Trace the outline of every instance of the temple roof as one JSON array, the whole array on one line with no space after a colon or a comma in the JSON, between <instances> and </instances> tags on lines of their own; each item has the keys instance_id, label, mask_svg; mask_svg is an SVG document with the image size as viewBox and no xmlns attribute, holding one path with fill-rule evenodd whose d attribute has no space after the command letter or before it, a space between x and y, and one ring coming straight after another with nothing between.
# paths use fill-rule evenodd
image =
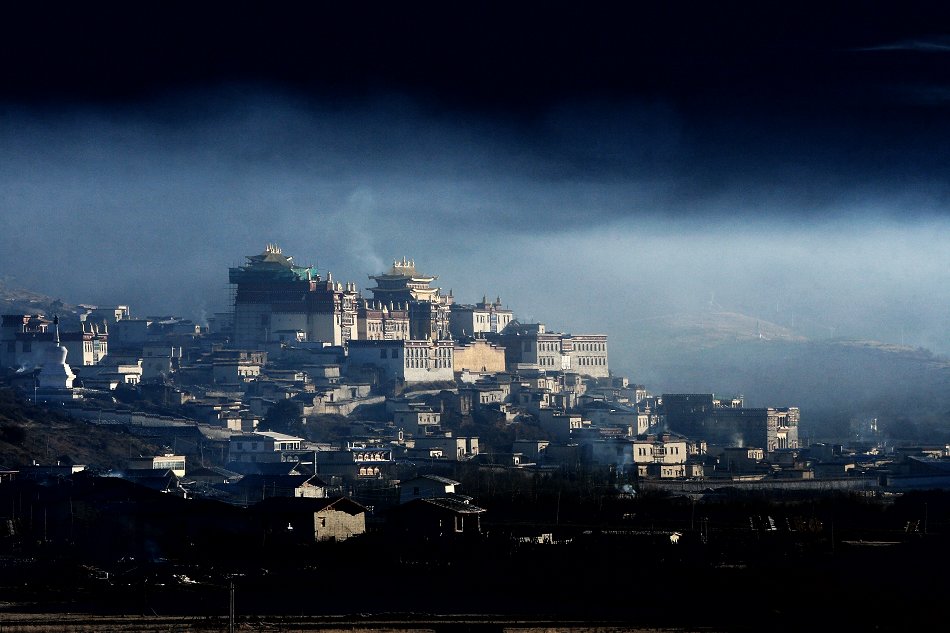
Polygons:
<instances>
[{"instance_id":1,"label":"temple roof","mask_svg":"<svg viewBox=\"0 0 950 633\"><path fill-rule=\"evenodd\" d=\"M414 261L403 257L402 260L394 260L391 269L387 272L376 275L370 275L369 278L374 280L383 279L401 279L410 280L418 282L428 283L438 278L438 276L427 275L420 273L416 270Z\"/></svg>"},{"instance_id":2,"label":"temple roof","mask_svg":"<svg viewBox=\"0 0 950 633\"><path fill-rule=\"evenodd\" d=\"M319 280L312 266L303 267L295 265L292 256L284 255L277 244L267 244L264 251L259 255L246 256L247 264L229 269L230 282L236 284L262 282L287 282Z\"/></svg>"}]
</instances>

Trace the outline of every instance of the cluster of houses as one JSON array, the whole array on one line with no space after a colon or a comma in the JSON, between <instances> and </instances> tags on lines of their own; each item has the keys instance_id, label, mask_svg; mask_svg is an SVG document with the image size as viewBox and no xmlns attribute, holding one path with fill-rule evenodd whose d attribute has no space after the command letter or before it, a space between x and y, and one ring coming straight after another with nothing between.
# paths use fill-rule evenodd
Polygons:
<instances>
[{"instance_id":1,"label":"cluster of houses","mask_svg":"<svg viewBox=\"0 0 950 633\"><path fill-rule=\"evenodd\" d=\"M433 516L449 512L458 525L475 526L482 510L451 488L458 484L447 477L460 462L486 469L533 473L596 467L637 485L706 489L711 485L809 485L816 480L849 489L882 485L882 456L799 444L800 411L795 407L746 407L742 398L717 398L713 393L656 395L609 371L607 335L553 332L542 323L521 323L499 298L463 305L431 283L438 277L420 273L410 259L395 260L389 271L369 277L376 284L365 298L354 282L337 283L270 246L229 271L234 300L232 308L201 325L180 317L134 317L128 306L84 307L77 327L61 329L58 319L40 315L2 315L0 362L26 397L61 406L73 416L96 423L139 426L208 447L218 466L186 468L182 455L149 456L119 471L161 489L190 495L207 495L244 505L280 498L328 499L351 498L419 501ZM346 438L316 441L271 428L278 416L298 431L330 414L348 421ZM510 446L479 442L478 425L513 430ZM932 454L914 455L916 474L941 460ZM336 501L322 510L357 516L352 504ZM401 481L405 463L431 479ZM355 520L325 519L355 533Z\"/></svg>"}]
</instances>

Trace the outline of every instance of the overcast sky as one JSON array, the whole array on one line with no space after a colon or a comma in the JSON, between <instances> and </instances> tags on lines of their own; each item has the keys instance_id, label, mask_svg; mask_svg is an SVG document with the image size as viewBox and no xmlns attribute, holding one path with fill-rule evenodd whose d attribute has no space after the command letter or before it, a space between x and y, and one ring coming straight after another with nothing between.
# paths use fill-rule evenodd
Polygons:
<instances>
[{"instance_id":1,"label":"overcast sky","mask_svg":"<svg viewBox=\"0 0 950 633\"><path fill-rule=\"evenodd\" d=\"M76 303L130 303L135 315L172 313L199 319L227 308L227 269L274 242L297 260L367 289L368 277L406 255L464 303L499 294L519 317L565 331L608 333L614 342L613 367L637 371L635 330L659 316L715 306L794 327L809 336L849 336L907 343L950 354L950 171L950 20L928 5L851 10L798 4L778 10L751 3L654 3L659 8L625 10L544 3L497 11L478 4L330 3L303 11L291 4L256 11L206 3L198 13L186 4L155 2L93 14L83 7L20 9L0 25L0 215L0 270L23 286Z\"/></svg>"}]
</instances>

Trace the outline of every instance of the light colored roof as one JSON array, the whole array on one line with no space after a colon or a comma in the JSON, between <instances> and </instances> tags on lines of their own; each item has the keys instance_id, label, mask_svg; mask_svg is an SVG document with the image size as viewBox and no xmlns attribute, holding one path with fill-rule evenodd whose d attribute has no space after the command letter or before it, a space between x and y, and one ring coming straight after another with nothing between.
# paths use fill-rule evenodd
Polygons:
<instances>
[{"instance_id":1,"label":"light colored roof","mask_svg":"<svg viewBox=\"0 0 950 633\"><path fill-rule=\"evenodd\" d=\"M416 503L426 503L452 511L461 514L475 514L485 512L485 509L452 498L444 497L431 498L415 500Z\"/></svg>"},{"instance_id":2,"label":"light colored roof","mask_svg":"<svg viewBox=\"0 0 950 633\"><path fill-rule=\"evenodd\" d=\"M437 475L431 474L426 474L421 476L421 477L449 485L460 485L460 482L453 480L449 478Z\"/></svg>"},{"instance_id":3,"label":"light colored roof","mask_svg":"<svg viewBox=\"0 0 950 633\"><path fill-rule=\"evenodd\" d=\"M460 485L460 482L444 477L436 475L430 474L424 474L402 482L402 486L412 481L421 479L425 479L440 483L447 485Z\"/></svg>"},{"instance_id":4,"label":"light colored roof","mask_svg":"<svg viewBox=\"0 0 950 633\"><path fill-rule=\"evenodd\" d=\"M257 437L266 437L278 441L296 441L303 442L305 439L298 437L271 431L256 431L258 432L231 436L231 440L251 440Z\"/></svg>"}]
</instances>

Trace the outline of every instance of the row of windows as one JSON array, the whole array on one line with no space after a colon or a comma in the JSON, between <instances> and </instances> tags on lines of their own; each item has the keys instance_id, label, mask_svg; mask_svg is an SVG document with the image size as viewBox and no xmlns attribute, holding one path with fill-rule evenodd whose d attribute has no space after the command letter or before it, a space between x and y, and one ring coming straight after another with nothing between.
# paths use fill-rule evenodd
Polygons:
<instances>
[{"instance_id":1,"label":"row of windows","mask_svg":"<svg viewBox=\"0 0 950 633\"><path fill-rule=\"evenodd\" d=\"M408 334L404 333L393 333L388 332L384 333L373 333L369 334L364 338L367 340L405 340L408 338ZM382 352L380 357L385 358L386 356L385 352Z\"/></svg>"},{"instance_id":2,"label":"row of windows","mask_svg":"<svg viewBox=\"0 0 950 633\"><path fill-rule=\"evenodd\" d=\"M420 358L425 358L431 356L431 348L424 347L420 348L416 347L411 347L406 350L407 357ZM446 358L451 356L453 351L452 348L446 347L439 347L435 349L435 356L438 357Z\"/></svg>"},{"instance_id":3,"label":"row of windows","mask_svg":"<svg viewBox=\"0 0 950 633\"><path fill-rule=\"evenodd\" d=\"M154 468L164 470L168 469L175 470L185 470L185 460L156 460L154 463Z\"/></svg>"},{"instance_id":4,"label":"row of windows","mask_svg":"<svg viewBox=\"0 0 950 633\"><path fill-rule=\"evenodd\" d=\"M390 458L390 453L382 451L377 451L373 452L354 452L354 460L359 461L388 461Z\"/></svg>"},{"instance_id":5,"label":"row of windows","mask_svg":"<svg viewBox=\"0 0 950 633\"><path fill-rule=\"evenodd\" d=\"M450 359L432 359L430 364L430 358L406 358L405 368L430 368L430 366L436 368L452 368L452 363Z\"/></svg>"},{"instance_id":6,"label":"row of windows","mask_svg":"<svg viewBox=\"0 0 950 633\"><path fill-rule=\"evenodd\" d=\"M407 364L409 359L428 359L430 356L430 348L406 348ZM444 347L435 349L436 358L441 359L446 359L442 362L449 363L453 354L453 349ZM390 351L390 358L399 358L399 350L395 348ZM380 359L387 359L387 349L380 349Z\"/></svg>"},{"instance_id":7,"label":"row of windows","mask_svg":"<svg viewBox=\"0 0 950 633\"><path fill-rule=\"evenodd\" d=\"M659 447L639 446L637 449L637 456L647 456L649 455L662 456L667 454L676 455L680 454L679 447L680 446Z\"/></svg>"},{"instance_id":8,"label":"row of windows","mask_svg":"<svg viewBox=\"0 0 950 633\"><path fill-rule=\"evenodd\" d=\"M586 343L574 342L574 349L580 351L606 351L606 343Z\"/></svg>"},{"instance_id":9,"label":"row of windows","mask_svg":"<svg viewBox=\"0 0 950 633\"><path fill-rule=\"evenodd\" d=\"M587 366L596 365L602 366L606 365L607 358L602 357L579 357L578 360L578 364L583 366Z\"/></svg>"},{"instance_id":10,"label":"row of windows","mask_svg":"<svg viewBox=\"0 0 950 633\"><path fill-rule=\"evenodd\" d=\"M380 332L384 331L388 332L393 331L401 331L405 332L408 331L408 323L404 322L395 322L391 321L379 322L373 322L367 321L367 332Z\"/></svg>"}]
</instances>

